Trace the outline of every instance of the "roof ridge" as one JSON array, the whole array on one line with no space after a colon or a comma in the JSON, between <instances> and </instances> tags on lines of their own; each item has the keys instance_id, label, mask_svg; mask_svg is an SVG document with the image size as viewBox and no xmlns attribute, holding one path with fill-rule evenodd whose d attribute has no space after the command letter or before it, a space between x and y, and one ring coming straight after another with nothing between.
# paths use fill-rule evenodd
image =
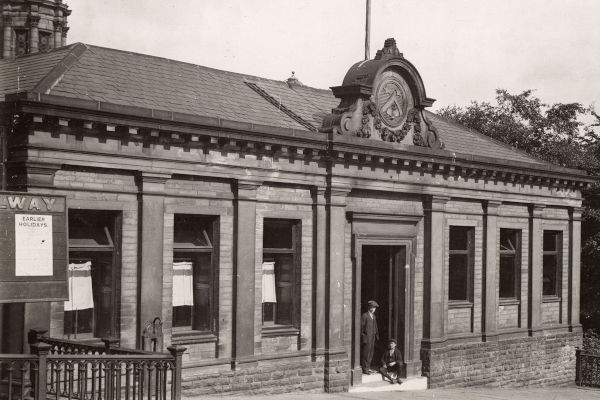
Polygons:
<instances>
[{"instance_id":1,"label":"roof ridge","mask_svg":"<svg viewBox=\"0 0 600 400\"><path fill-rule=\"evenodd\" d=\"M467 130L472 133L476 134L501 146L512 151L517 152L532 159L544 164L555 165L545 160L535 156L531 154L526 151L510 145L506 143L494 138L484 134L481 132L461 124L447 117L438 114L428 110L425 111L446 122L454 126L463 130Z\"/></svg>"},{"instance_id":2,"label":"roof ridge","mask_svg":"<svg viewBox=\"0 0 600 400\"><path fill-rule=\"evenodd\" d=\"M246 79L267 81L282 84L286 84L286 80L281 80L246 74L243 73L225 70L198 64L186 61L177 60L164 57L147 54L128 50L118 49L95 45L87 44L83 44L91 50L95 48L115 52L124 53L136 56L141 56L165 61L171 63L185 64L194 67L238 76ZM303 88L317 91L328 92L332 91L329 89L325 89L304 85Z\"/></svg>"},{"instance_id":3,"label":"roof ridge","mask_svg":"<svg viewBox=\"0 0 600 400\"><path fill-rule=\"evenodd\" d=\"M33 93L49 94L54 87L61 81L65 74L73 65L77 63L80 58L89 48L86 44L78 42L72 45L73 47L58 64L40 80L32 90Z\"/></svg>"}]
</instances>

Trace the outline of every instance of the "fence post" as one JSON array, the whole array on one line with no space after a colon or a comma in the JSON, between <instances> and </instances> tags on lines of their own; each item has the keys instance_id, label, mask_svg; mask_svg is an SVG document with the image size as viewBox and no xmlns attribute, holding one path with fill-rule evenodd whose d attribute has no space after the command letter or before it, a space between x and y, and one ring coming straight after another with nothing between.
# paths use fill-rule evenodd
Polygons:
<instances>
[{"instance_id":1,"label":"fence post","mask_svg":"<svg viewBox=\"0 0 600 400\"><path fill-rule=\"evenodd\" d=\"M32 379L35 400L46 400L47 382L47 357L52 346L48 344L38 342L30 345L32 353L38 356L38 371L37 376Z\"/></svg>"},{"instance_id":2,"label":"fence post","mask_svg":"<svg viewBox=\"0 0 600 400\"><path fill-rule=\"evenodd\" d=\"M174 390L174 397L172 400L181 400L182 372L182 356L186 349L185 347L181 346L170 346L166 349L168 349L171 354L174 358L175 364L175 368L173 372L172 383Z\"/></svg>"},{"instance_id":3,"label":"fence post","mask_svg":"<svg viewBox=\"0 0 600 400\"><path fill-rule=\"evenodd\" d=\"M43 328L33 328L29 330L28 335L28 344L30 345L36 343L41 342L44 336L47 332L47 330Z\"/></svg>"},{"instance_id":4,"label":"fence post","mask_svg":"<svg viewBox=\"0 0 600 400\"><path fill-rule=\"evenodd\" d=\"M112 354L112 348L117 347L119 342L119 339L115 338L103 338L101 339L105 346L105 354Z\"/></svg>"}]
</instances>

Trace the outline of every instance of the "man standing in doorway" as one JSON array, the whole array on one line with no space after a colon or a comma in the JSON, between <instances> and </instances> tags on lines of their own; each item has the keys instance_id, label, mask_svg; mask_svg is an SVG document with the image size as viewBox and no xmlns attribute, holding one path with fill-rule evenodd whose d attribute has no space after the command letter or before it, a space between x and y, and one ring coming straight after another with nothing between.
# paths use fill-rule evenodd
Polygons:
<instances>
[{"instance_id":1,"label":"man standing in doorway","mask_svg":"<svg viewBox=\"0 0 600 400\"><path fill-rule=\"evenodd\" d=\"M372 370L370 366L374 351L375 342L379 339L377 323L375 315L375 311L378 306L377 302L373 300L368 300L368 311L362 314L361 319L361 366L363 374L371 374L377 371Z\"/></svg>"}]
</instances>

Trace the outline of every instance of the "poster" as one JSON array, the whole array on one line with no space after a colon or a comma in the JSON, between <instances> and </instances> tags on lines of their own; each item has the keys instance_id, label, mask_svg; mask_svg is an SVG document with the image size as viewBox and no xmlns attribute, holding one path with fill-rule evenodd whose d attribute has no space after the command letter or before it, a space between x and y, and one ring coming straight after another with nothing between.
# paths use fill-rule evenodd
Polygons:
<instances>
[{"instance_id":1,"label":"poster","mask_svg":"<svg viewBox=\"0 0 600 400\"><path fill-rule=\"evenodd\" d=\"M52 215L27 214L15 214L15 276L53 276L53 244Z\"/></svg>"}]
</instances>

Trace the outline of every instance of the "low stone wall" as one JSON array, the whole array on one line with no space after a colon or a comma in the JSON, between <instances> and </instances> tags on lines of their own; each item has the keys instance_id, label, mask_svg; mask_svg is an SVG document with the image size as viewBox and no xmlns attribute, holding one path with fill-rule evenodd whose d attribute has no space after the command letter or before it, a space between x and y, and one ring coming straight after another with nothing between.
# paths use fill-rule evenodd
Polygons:
<instances>
[{"instance_id":1,"label":"low stone wall","mask_svg":"<svg viewBox=\"0 0 600 400\"><path fill-rule=\"evenodd\" d=\"M315 359L310 356L272 359L240 364L233 371L228 364L200 367L184 368L182 382L182 392L184 397L194 397L202 395L223 393L248 395L255 394L272 394L303 391L316 393L348 391L347 358L345 354L338 356L321 356Z\"/></svg>"},{"instance_id":2,"label":"low stone wall","mask_svg":"<svg viewBox=\"0 0 600 400\"><path fill-rule=\"evenodd\" d=\"M559 333L536 337L527 337L487 342L455 344L439 348L422 350L423 372L429 379L429 387L501 386L506 387L557 385L574 384L576 371L576 347L580 347L582 343L581 333Z\"/></svg>"}]
</instances>

